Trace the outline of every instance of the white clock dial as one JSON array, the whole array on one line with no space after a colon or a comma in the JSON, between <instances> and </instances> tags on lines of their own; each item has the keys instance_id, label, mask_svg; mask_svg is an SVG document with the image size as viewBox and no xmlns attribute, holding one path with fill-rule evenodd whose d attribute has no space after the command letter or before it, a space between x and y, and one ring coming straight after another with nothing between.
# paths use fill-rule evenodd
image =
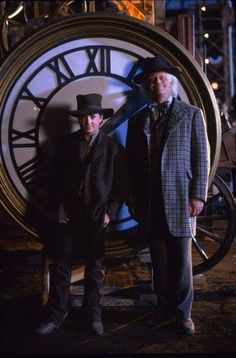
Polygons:
<instances>
[{"instance_id":1,"label":"white clock dial","mask_svg":"<svg viewBox=\"0 0 236 358\"><path fill-rule=\"evenodd\" d=\"M56 141L69 132L77 130L78 124L76 119L68 115L68 111L76 109L76 94L97 93L102 94L104 107L113 108L115 112L114 116L103 123L102 129L119 140L123 144L125 143L127 119L145 105L146 101L132 80L135 74L139 71L139 60L160 53L172 64L182 67L183 71L180 94L181 98L202 107L207 119L208 129L213 135L211 139L212 163L216 162L219 152L220 120L217 116L215 102L205 77L193 59L189 58L189 53L175 40L165 32L126 16L95 14L78 15L64 18L40 30L15 47L0 68L0 79L1 91L0 95L1 155L0 181L1 185L1 203L14 219L34 235L38 236L34 226L28 220L29 213L35 214L37 218L50 217L47 200L47 180L54 148ZM127 208L126 207L118 218L127 225L131 225ZM212 116L217 119L210 122ZM118 230L123 228L122 224Z\"/></svg>"}]
</instances>

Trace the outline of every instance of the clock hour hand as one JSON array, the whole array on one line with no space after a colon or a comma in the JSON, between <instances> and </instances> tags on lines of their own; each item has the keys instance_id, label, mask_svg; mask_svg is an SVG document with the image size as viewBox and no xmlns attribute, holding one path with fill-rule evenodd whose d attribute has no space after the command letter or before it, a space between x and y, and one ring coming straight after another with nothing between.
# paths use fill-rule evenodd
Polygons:
<instances>
[{"instance_id":1,"label":"clock hour hand","mask_svg":"<svg viewBox=\"0 0 236 358\"><path fill-rule=\"evenodd\" d=\"M124 122L134 115L144 107L147 103L146 99L144 98L138 90L134 91L132 91L127 97L126 101L115 113L102 127L103 130L107 133L109 133L119 126Z\"/></svg>"}]
</instances>

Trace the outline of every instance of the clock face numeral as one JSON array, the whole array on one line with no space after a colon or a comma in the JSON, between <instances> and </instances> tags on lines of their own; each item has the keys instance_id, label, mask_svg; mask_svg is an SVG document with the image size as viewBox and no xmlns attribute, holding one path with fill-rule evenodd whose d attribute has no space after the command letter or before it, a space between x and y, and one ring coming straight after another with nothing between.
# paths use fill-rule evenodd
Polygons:
<instances>
[{"instance_id":1,"label":"clock face numeral","mask_svg":"<svg viewBox=\"0 0 236 358\"><path fill-rule=\"evenodd\" d=\"M138 60L136 63L135 62L127 76L127 80L132 81L133 78L139 66Z\"/></svg>"},{"instance_id":2,"label":"clock face numeral","mask_svg":"<svg viewBox=\"0 0 236 358\"><path fill-rule=\"evenodd\" d=\"M38 190L41 185L44 185L44 181L48 180L47 179L47 174L45 170L43 168L40 162L40 160L38 156L37 156L33 158L25 162L25 163L18 167L18 170L19 174L27 187L31 190L35 189Z\"/></svg>"},{"instance_id":3,"label":"clock face numeral","mask_svg":"<svg viewBox=\"0 0 236 358\"><path fill-rule=\"evenodd\" d=\"M74 77L74 75L70 67L64 57L59 57L47 65L56 75L57 81L57 85L60 86L65 82L71 81ZM60 64L62 64L67 73L68 74L63 73L60 69Z\"/></svg>"},{"instance_id":4,"label":"clock face numeral","mask_svg":"<svg viewBox=\"0 0 236 358\"><path fill-rule=\"evenodd\" d=\"M38 158L36 157L29 160L20 166L18 168L20 174L24 180L27 184L32 181L35 177L37 173L38 169L37 167L38 165Z\"/></svg>"},{"instance_id":5,"label":"clock face numeral","mask_svg":"<svg viewBox=\"0 0 236 358\"><path fill-rule=\"evenodd\" d=\"M139 60L150 55L148 51L119 39L108 39L104 37L98 38L88 39L78 39L60 43L41 54L23 69L23 73L12 87L12 92L16 93L15 98L9 97L9 103L4 108L13 108L9 114L8 124L1 133L1 142L6 149L5 169L15 178L12 182L20 197L24 198L26 202L35 200L46 212L50 206L48 200L49 172L51 168L55 142L69 131L78 130L78 123L68 115L68 110L75 108L75 101L77 93L87 93L96 91L103 95L103 103L106 108L113 107L116 114L104 123L103 129L109 134L116 136L122 143L126 126L122 125L142 104L137 92L137 88L132 80L139 67ZM122 127L122 135L119 128Z\"/></svg>"},{"instance_id":6,"label":"clock face numeral","mask_svg":"<svg viewBox=\"0 0 236 358\"><path fill-rule=\"evenodd\" d=\"M34 127L33 129L23 132L20 131L15 129L12 129L12 147L15 148L34 147L36 146L36 130ZM23 139L24 141L21 140Z\"/></svg>"},{"instance_id":7,"label":"clock face numeral","mask_svg":"<svg viewBox=\"0 0 236 358\"><path fill-rule=\"evenodd\" d=\"M87 48L86 51L87 54L89 59L89 63L86 70L86 73L101 74L110 74L111 72L111 52L109 48L105 48L101 47L103 48ZM99 60L96 64L95 60L98 58Z\"/></svg>"},{"instance_id":8,"label":"clock face numeral","mask_svg":"<svg viewBox=\"0 0 236 358\"><path fill-rule=\"evenodd\" d=\"M46 101L46 98L34 96L31 91L27 88L25 88L23 93L22 94L20 98L24 100L26 100L33 101L37 107L41 110L43 108Z\"/></svg>"}]
</instances>

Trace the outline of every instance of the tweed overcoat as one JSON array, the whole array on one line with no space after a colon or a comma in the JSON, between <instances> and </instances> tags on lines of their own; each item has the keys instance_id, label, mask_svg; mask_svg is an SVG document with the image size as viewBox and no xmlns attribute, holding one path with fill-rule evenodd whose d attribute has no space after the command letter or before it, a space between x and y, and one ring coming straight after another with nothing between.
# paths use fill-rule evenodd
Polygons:
<instances>
[{"instance_id":1,"label":"tweed overcoat","mask_svg":"<svg viewBox=\"0 0 236 358\"><path fill-rule=\"evenodd\" d=\"M54 194L54 211L56 215L60 215L59 208L63 211L62 217L67 216L72 222L80 220L81 214L78 210L78 198L82 180L83 182L83 190L84 212L85 212L92 230L95 232L102 230L104 217L106 212L112 220L114 220L125 199L125 191L126 187L125 182L125 155L124 148L112 138L106 135L101 129L87 159L86 169L82 161L78 137L81 135L81 130L72 133L62 140L57 146L53 163L53 168L51 177L52 181L51 187Z\"/></svg>"},{"instance_id":2,"label":"tweed overcoat","mask_svg":"<svg viewBox=\"0 0 236 358\"><path fill-rule=\"evenodd\" d=\"M196 218L190 218L189 211L189 198L197 198L205 201L207 196L209 168L210 167L209 146L207 137L206 126L203 117L202 111L198 108L181 101L175 98L172 107L167 126L167 137L164 146L161 159L161 185L162 189L165 213L170 233L174 236L184 236L189 237L196 232ZM146 107L129 120L126 145L129 175L132 189L132 199L136 214L137 221L146 224L148 220L151 198L151 193L149 179L149 165L148 142L145 130L149 116L147 107Z\"/></svg>"}]
</instances>

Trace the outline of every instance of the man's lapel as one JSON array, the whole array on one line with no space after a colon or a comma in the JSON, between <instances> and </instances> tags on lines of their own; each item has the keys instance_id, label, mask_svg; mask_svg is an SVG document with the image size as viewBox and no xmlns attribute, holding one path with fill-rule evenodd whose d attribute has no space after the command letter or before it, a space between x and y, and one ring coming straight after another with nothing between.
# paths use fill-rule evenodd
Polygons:
<instances>
[{"instance_id":1,"label":"man's lapel","mask_svg":"<svg viewBox=\"0 0 236 358\"><path fill-rule=\"evenodd\" d=\"M168 126L167 135L169 136L175 129L185 118L186 115L185 106L182 106L180 101L174 98L174 102L173 102L171 111L168 122Z\"/></svg>"},{"instance_id":2,"label":"man's lapel","mask_svg":"<svg viewBox=\"0 0 236 358\"><path fill-rule=\"evenodd\" d=\"M104 133L103 133L101 129L92 148L90 154L90 161L93 162L95 161L103 154L104 150L104 146L106 142L106 137Z\"/></svg>"},{"instance_id":3,"label":"man's lapel","mask_svg":"<svg viewBox=\"0 0 236 358\"><path fill-rule=\"evenodd\" d=\"M83 152L82 154L81 139L80 141L82 134L81 130L76 131L78 132L72 133L74 134L73 137L72 147L73 155L72 157L75 159L79 158L81 161L82 162L83 157L82 159Z\"/></svg>"}]
</instances>

